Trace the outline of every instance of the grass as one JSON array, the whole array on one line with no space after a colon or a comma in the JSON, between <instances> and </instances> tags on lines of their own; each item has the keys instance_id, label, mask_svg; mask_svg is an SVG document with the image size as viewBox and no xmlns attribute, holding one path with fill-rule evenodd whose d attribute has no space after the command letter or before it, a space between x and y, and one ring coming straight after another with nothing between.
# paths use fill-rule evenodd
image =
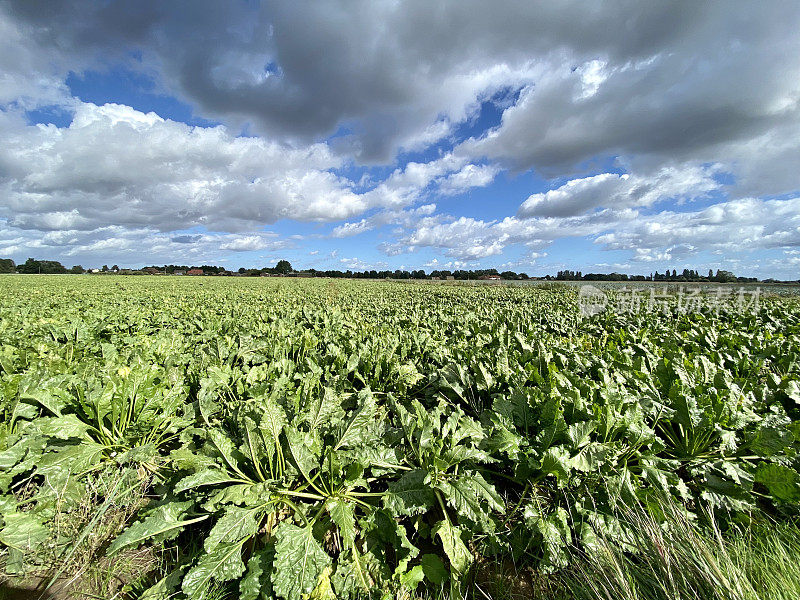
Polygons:
<instances>
[{"instance_id":1,"label":"grass","mask_svg":"<svg viewBox=\"0 0 800 600\"><path fill-rule=\"evenodd\" d=\"M723 533L711 518L706 526L697 525L678 509L671 507L666 510L666 520L661 523L646 512L628 510L624 517L632 532L626 548L602 537L593 553L575 552L573 566L559 575L562 598L580 600L795 600L800 599L800 528L794 523L770 524L762 522L746 527L739 527Z\"/></svg>"},{"instance_id":2,"label":"grass","mask_svg":"<svg viewBox=\"0 0 800 600\"><path fill-rule=\"evenodd\" d=\"M501 560L480 562L465 597L480 600L797 600L800 596L800 528L796 522L769 523L763 520L722 532L710 515L704 524L698 524L676 505L661 506L661 519L641 509L623 509L618 516L628 534L623 541L600 536L592 549L572 549L570 567L554 574L542 574ZM61 581L42 598L113 598L124 599L136 597L137 579L148 572L151 578L174 567L174 560L162 560L155 549L126 553L109 561L102 550L128 515L123 512L130 507L114 506L109 517L72 556L49 557L51 567L59 567ZM98 481L77 513L59 515L74 527L85 527L107 488ZM404 594L403 600L448 600L449 590L444 585L441 591L426 591L412 598ZM14 592L0 581L0 600L28 597L22 588ZM236 590L221 588L212 592L214 598L236 598ZM66 522L56 519L56 523L66 527ZM61 529L60 534L72 533Z\"/></svg>"},{"instance_id":3,"label":"grass","mask_svg":"<svg viewBox=\"0 0 800 600\"><path fill-rule=\"evenodd\" d=\"M592 551L573 549L569 568L549 576L500 563L490 564L479 573L466 596L479 600L798 600L800 596L800 527L794 522L772 523L760 522L722 532L710 516L705 526L693 522L677 507L669 506L664 509L665 519L659 520L643 510L626 509L620 517L630 534L624 544L602 537ZM446 600L447 594L426 594L417 600Z\"/></svg>"},{"instance_id":4,"label":"grass","mask_svg":"<svg viewBox=\"0 0 800 600\"><path fill-rule=\"evenodd\" d=\"M63 598L101 598L108 600L127 597L123 590L143 575L158 568L158 551L150 546L124 553L111 559L105 556L105 549L137 511L146 501L144 494L147 485L144 480L127 489L124 495L117 491L129 483L112 467L88 478L80 500L66 507L61 497L56 504L56 513L52 521L50 538L39 550L34 560L42 567L26 576L9 578L0 572L0 600L19 598L38 598L59 600Z\"/></svg>"}]
</instances>

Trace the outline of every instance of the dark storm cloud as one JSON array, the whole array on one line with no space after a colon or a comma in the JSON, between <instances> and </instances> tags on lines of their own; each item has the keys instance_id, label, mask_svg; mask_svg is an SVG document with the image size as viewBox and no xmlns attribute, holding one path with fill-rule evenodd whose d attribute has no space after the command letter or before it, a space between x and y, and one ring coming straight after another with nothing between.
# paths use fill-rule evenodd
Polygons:
<instances>
[{"instance_id":1,"label":"dark storm cloud","mask_svg":"<svg viewBox=\"0 0 800 600\"><path fill-rule=\"evenodd\" d=\"M182 235L178 236L170 237L170 241L174 243L187 244L191 244L201 240L203 236L199 235Z\"/></svg>"},{"instance_id":2,"label":"dark storm cloud","mask_svg":"<svg viewBox=\"0 0 800 600\"><path fill-rule=\"evenodd\" d=\"M329 135L342 126L353 132L353 142L342 145L364 160L391 160L398 147L429 139L426 129L441 118L454 123L467 117L480 97L504 86L530 85L517 106L509 110L499 135L473 151L503 159L520 168L541 167L554 172L603 152L685 152L753 137L792 117L797 105L777 115L772 106L780 94L797 92L785 79L796 74L798 3L607 2L603 3L458 2L444 3L332 2L276 2L260 5L213 2L84 2L12 0L5 9L29 25L40 42L88 60L138 48L157 59L166 86L198 106L204 114L237 122L251 122L259 131L302 142ZM595 59L603 61L606 79L594 96L580 98L580 67Z\"/></svg>"}]
</instances>

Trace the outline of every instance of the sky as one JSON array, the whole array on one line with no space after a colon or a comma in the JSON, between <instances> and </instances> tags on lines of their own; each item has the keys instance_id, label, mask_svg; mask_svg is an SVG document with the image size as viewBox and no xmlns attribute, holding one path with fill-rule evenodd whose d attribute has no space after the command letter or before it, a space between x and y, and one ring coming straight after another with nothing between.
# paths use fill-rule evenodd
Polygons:
<instances>
[{"instance_id":1,"label":"sky","mask_svg":"<svg viewBox=\"0 0 800 600\"><path fill-rule=\"evenodd\" d=\"M303 1L0 0L0 257L60 260L64 265L137 267L153 264L215 264L229 268L270 266L285 258L297 269L500 269L544 276L562 269L643 274L670 269L727 269L743 276L800 279L800 2L605 1L601 2L313 0Z\"/></svg>"}]
</instances>

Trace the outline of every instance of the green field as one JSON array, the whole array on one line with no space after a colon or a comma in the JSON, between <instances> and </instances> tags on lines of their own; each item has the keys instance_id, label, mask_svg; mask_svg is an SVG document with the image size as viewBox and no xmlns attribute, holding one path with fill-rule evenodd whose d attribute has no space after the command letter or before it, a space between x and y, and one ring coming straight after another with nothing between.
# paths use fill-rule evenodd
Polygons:
<instances>
[{"instance_id":1,"label":"green field","mask_svg":"<svg viewBox=\"0 0 800 600\"><path fill-rule=\"evenodd\" d=\"M704 588L693 580L665 595L645 594L653 554L674 552L684 575L721 572L724 559L753 589L727 594L723 583L710 584L720 598L798 598L800 550L791 543L800 501L800 299L767 297L748 307L710 297L685 309L676 297L649 308L582 316L576 287L465 286L312 279L48 276L0 276L0 568L7 588L54 579L72 584L74 597L262 599L524 597L690 598ZM616 564L635 590L603 597L601 588ZM796 569L779 568L778 549ZM691 554L705 543L710 549L704 560Z\"/></svg>"}]
</instances>

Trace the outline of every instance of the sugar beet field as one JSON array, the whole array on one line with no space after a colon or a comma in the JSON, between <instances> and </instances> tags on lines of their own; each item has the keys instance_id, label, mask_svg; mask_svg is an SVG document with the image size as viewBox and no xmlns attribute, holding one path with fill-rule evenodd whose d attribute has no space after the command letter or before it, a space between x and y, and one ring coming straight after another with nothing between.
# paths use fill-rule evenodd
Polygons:
<instances>
[{"instance_id":1,"label":"sugar beet field","mask_svg":"<svg viewBox=\"0 0 800 600\"><path fill-rule=\"evenodd\" d=\"M413 598L797 599L800 595L800 456L800 299L766 296L744 306L730 298L708 298L681 309L677 295L652 305L583 315L576 287L424 285L384 281L92 276L0 276L0 583L0 598L282 599Z\"/></svg>"}]
</instances>

